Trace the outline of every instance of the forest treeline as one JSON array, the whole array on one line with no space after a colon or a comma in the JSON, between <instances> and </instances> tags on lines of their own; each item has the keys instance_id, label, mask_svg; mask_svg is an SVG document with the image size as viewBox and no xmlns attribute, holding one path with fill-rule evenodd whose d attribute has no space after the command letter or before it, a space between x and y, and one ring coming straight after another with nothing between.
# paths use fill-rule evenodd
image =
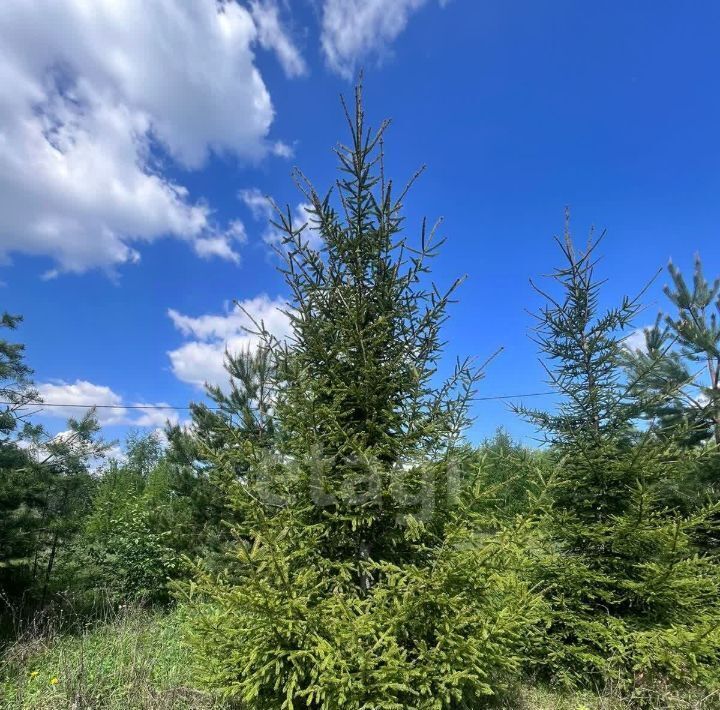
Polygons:
<instances>
[{"instance_id":1,"label":"forest treeline","mask_svg":"<svg viewBox=\"0 0 720 710\"><path fill-rule=\"evenodd\" d=\"M443 291L430 281L430 265L443 243L436 230L424 225L419 240L406 236L401 212L408 189L396 189L383 170L383 133L367 130L359 89L353 111L347 111L350 143L336 150L341 172L334 193L318 193L300 172L296 177L310 208L310 226L295 224L292 212L277 210L275 226L285 235L278 249L288 290L292 336L281 343L256 322L257 349L226 355L228 385L207 387L211 405L193 404L191 426L168 426L164 435L131 435L122 459L104 461L107 450L92 412L52 438L28 419L37 396L22 348L9 333L0 343L3 412L0 421L0 586L6 635L33 611L73 607L77 618L90 618L102 606L132 603L183 607L184 638L203 685L246 708L478 708L505 701L528 678L570 688L615 686L637 707L652 706L661 687L716 697L720 689L720 385L720 281L707 282L699 259L691 280L670 264L665 308L639 344L634 337L643 291L607 308L597 267L598 239L578 249L567 230L557 241L558 268L535 288L543 300L532 332L557 401L549 411L515 405L516 414L535 426L545 445L532 448L514 443L504 432L476 447L464 438L483 369L471 359L458 361L447 379L441 379L442 327L460 282ZM323 237L319 252L305 236L310 227ZM14 331L20 319L6 314L1 325Z\"/></svg>"}]
</instances>

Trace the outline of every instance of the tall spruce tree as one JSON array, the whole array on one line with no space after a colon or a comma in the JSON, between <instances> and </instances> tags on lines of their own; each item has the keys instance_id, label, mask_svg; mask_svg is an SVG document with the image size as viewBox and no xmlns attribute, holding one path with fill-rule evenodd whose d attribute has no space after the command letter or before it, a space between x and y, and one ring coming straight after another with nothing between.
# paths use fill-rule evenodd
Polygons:
<instances>
[{"instance_id":1,"label":"tall spruce tree","mask_svg":"<svg viewBox=\"0 0 720 710\"><path fill-rule=\"evenodd\" d=\"M422 480L415 464L446 456L468 422L468 406L480 374L469 360L459 362L450 380L438 387L436 375L442 348L440 332L450 300L461 279L443 293L426 280L430 262L442 244L435 228L422 224L419 244L413 245L404 235L403 201L412 182L396 194L392 181L386 179L383 166L382 140L387 123L374 134L367 130L358 89L354 114L346 113L351 135L351 145L337 148L342 177L336 184L341 209L339 213L328 195L321 196L299 172L296 177L310 206L310 225L293 224L291 213L281 214L275 225L285 234L282 247L287 259L283 272L292 295L291 321L294 333L289 343L276 348L279 392L277 411L284 452L299 460L312 452L321 469L304 470L292 495L313 503L309 523L322 522L326 529L325 554L331 559L355 561L360 586L370 584L364 560L400 560L415 554L415 546L408 547L400 520L416 508L402 505L403 489L414 499L419 486L431 486L434 523L441 523L447 487L440 469L432 472L433 481ZM315 251L305 237L308 227L317 231L323 242L322 252Z\"/></svg>"},{"instance_id":2,"label":"tall spruce tree","mask_svg":"<svg viewBox=\"0 0 720 710\"><path fill-rule=\"evenodd\" d=\"M287 342L277 342L258 324L267 352L272 355L272 415L275 433L272 446L258 446L253 436L239 436L234 447L225 445L227 437L206 436L206 450L221 479L237 481L226 489L229 505L238 512L231 551L234 560L221 575L200 571L187 593L194 605L191 640L200 653L202 675L224 693L256 708L411 708L478 707L484 698L507 688L518 675L540 603L521 578L517 528L480 532L481 524L467 503L477 490L450 491L456 445L469 418L468 408L479 374L470 361L460 361L446 383L437 384L442 345L440 329L457 282L445 293L427 283L429 263L442 242L423 224L418 246L406 239L401 211L407 188L396 193L383 168L383 125L375 134L367 129L358 87L353 114L346 111L352 141L337 149L341 173L334 202L330 193L321 196L299 172L299 184L310 205L310 225L294 224L291 211L279 212L276 225L285 235L279 250L291 298L288 310L293 333ZM306 237L308 229L316 230L323 246L317 251Z\"/></svg>"},{"instance_id":3,"label":"tall spruce tree","mask_svg":"<svg viewBox=\"0 0 720 710\"><path fill-rule=\"evenodd\" d=\"M636 399L643 382L625 377L623 335L638 310L638 300L624 298L619 307L601 309L601 282L595 277L595 241L577 252L567 232L559 243L565 263L552 274L558 293L537 289L548 302L539 313L536 335L550 381L561 398L555 411L547 412L518 407L519 412L544 431L557 462L557 481L549 522L548 554L540 563L539 576L548 589L553 608L543 663L560 679L573 683L627 682L639 695L658 679L680 682L691 680L715 687L720 646L720 580L715 562L698 550L697 531L711 519L713 508L699 508L684 516L669 510L663 495L670 481L704 454L685 447L665 428L660 436L654 425L637 427L635 423L644 401Z\"/></svg>"}]
</instances>

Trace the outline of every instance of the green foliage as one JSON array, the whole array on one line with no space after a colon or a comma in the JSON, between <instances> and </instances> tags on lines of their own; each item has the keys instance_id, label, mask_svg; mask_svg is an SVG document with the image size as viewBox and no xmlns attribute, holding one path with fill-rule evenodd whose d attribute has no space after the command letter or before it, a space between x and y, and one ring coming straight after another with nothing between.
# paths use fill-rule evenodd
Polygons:
<instances>
[{"instance_id":1,"label":"green foliage","mask_svg":"<svg viewBox=\"0 0 720 710\"><path fill-rule=\"evenodd\" d=\"M594 276L593 243L578 255L568 236L560 244L566 263L554 273L560 296L545 294L549 304L540 312L537 339L547 359L550 381L564 398L554 414L520 408L520 412L547 432L557 464L553 506L549 513L544 551L538 559L537 578L547 589L552 609L542 662L557 680L572 684L604 683L611 678L627 685L640 685L662 678L678 684L691 682L715 689L719 681L718 666L720 615L720 577L715 560L703 555L698 545L699 532L712 523L715 505L681 513L668 507L666 496L671 480L714 452L688 450L684 441L675 441L666 427L659 435L654 427L636 428L634 421L643 408L635 396L641 382L623 380L622 330L628 327L637 310L636 302L626 298L619 308L599 311L600 285Z\"/></svg>"},{"instance_id":2,"label":"green foliage","mask_svg":"<svg viewBox=\"0 0 720 710\"><path fill-rule=\"evenodd\" d=\"M53 629L26 629L14 643L0 651L0 705L6 710L66 710L70 707L112 710L229 710L238 706L221 700L199 689L192 665L188 663L188 649L180 642L185 612L181 609L167 615L131 607L109 615L101 621L70 632ZM625 693L613 684L595 691L566 692L529 682L495 707L511 710L624 710L640 706L649 710L717 710L718 702L714 696L690 688L679 693L663 684L644 688L640 697L637 689Z\"/></svg>"},{"instance_id":3,"label":"green foliage","mask_svg":"<svg viewBox=\"0 0 720 710\"><path fill-rule=\"evenodd\" d=\"M321 548L322 529L294 526L287 510L262 535L256 534L252 546L238 546L234 575L201 575L189 592L193 624L191 643L198 652L198 677L249 708L294 707L353 708L423 708L478 707L513 687L534 644L544 608L540 599L526 585L522 541L527 531L511 527L483 539L473 515L461 514L447 524L444 542L427 553L429 558L417 564L373 563L375 582L365 595L348 594L343 588L348 569L316 552ZM410 526L405 533L412 538L420 529Z\"/></svg>"},{"instance_id":4,"label":"green foliage","mask_svg":"<svg viewBox=\"0 0 720 710\"><path fill-rule=\"evenodd\" d=\"M12 343L4 339L0 339L0 398L3 402L0 414L0 435L3 445L7 444L9 439L23 421L23 406L37 398L37 392L33 389L31 379L32 371L24 361L24 345L17 343ZM22 321L22 317L4 312L0 318L0 328L15 330Z\"/></svg>"},{"instance_id":5,"label":"green foliage","mask_svg":"<svg viewBox=\"0 0 720 710\"><path fill-rule=\"evenodd\" d=\"M36 396L30 381L31 371L24 362L24 346L0 338L0 398L5 402L0 413L0 591L16 594L21 592L27 582L28 572L28 562L34 551L35 532L38 525L37 509L42 505L44 488L33 466L28 452L20 446L16 438L23 422L22 417L22 406ZM22 318L4 313L0 322L0 328L15 330Z\"/></svg>"},{"instance_id":6,"label":"green foliage","mask_svg":"<svg viewBox=\"0 0 720 710\"><path fill-rule=\"evenodd\" d=\"M53 622L6 645L0 667L2 707L220 707L259 708L364 708L717 707L720 690L720 574L717 557L720 514L720 280L709 284L697 259L692 287L671 263L667 295L675 310L645 330L645 347L628 348L627 333L639 311L639 297L603 311L601 285L595 276L596 240L578 252L567 232L559 244L564 260L546 291L534 335L559 402L551 411L515 408L546 436L542 449L523 448L502 431L475 450L463 439L481 369L463 359L444 381L442 327L460 279L443 291L430 281L430 264L444 241L423 221L417 243L407 237L402 208L411 183L398 192L384 171L384 131L368 131L358 88L353 114L346 110L351 142L336 149L341 173L333 191L320 195L300 171L294 176L309 207L310 224L294 224L292 210L275 210L292 333L281 343L256 322L257 349L226 354L227 384L206 387L212 405L193 404L191 426L167 426L166 437L129 435L123 458L101 465L107 449L92 411L55 437L26 421L27 405L36 400L22 345L0 339L0 590L3 627L23 628L29 609L40 608ZM98 612L170 603L177 591L192 655L178 640L179 619L134 611L96 623ZM564 689L564 695L526 688L528 675ZM180 686L196 680L211 688L213 695ZM4 314L0 328L15 329L20 318ZM192 657L198 675L186 674ZM585 691L602 688L602 700Z\"/></svg>"},{"instance_id":7,"label":"green foliage","mask_svg":"<svg viewBox=\"0 0 720 710\"><path fill-rule=\"evenodd\" d=\"M26 422L28 404L37 401L37 393L30 382L31 371L24 362L24 349L22 345L0 340L0 396L5 403L0 418L0 594L13 599L23 598L26 603L44 605L54 582L57 558L78 529L94 484L89 472L89 463L103 455L106 447L98 436L99 427L92 411L80 420L69 419L67 431L51 438L41 427ZM20 323L20 317L3 314L0 326L13 329Z\"/></svg>"},{"instance_id":8,"label":"green foliage","mask_svg":"<svg viewBox=\"0 0 720 710\"><path fill-rule=\"evenodd\" d=\"M168 602L168 581L178 575L182 569L181 558L185 539L180 530L187 519L186 502L173 496L171 471L167 465L159 439L151 434L146 436L131 435L127 441L125 461L112 461L99 480L90 511L83 521L83 528L62 563L62 585L90 603L98 593L116 603L141 599L148 602Z\"/></svg>"},{"instance_id":9,"label":"green foliage","mask_svg":"<svg viewBox=\"0 0 720 710\"><path fill-rule=\"evenodd\" d=\"M677 308L677 316L667 316L667 323L680 347L682 355L692 363L699 363L705 368L707 375L705 386L701 388L701 395L707 402L700 402L700 409L709 421L710 435L714 437L715 445L720 445L720 278L711 284L707 282L703 274L702 264L699 255L696 259L692 292L688 287L680 271L670 262L669 269L673 282L674 289L668 286L664 289L667 296Z\"/></svg>"},{"instance_id":10,"label":"green foliage","mask_svg":"<svg viewBox=\"0 0 720 710\"><path fill-rule=\"evenodd\" d=\"M717 320L720 309L720 280L708 284L703 274L702 263L697 256L692 290L689 288L682 274L671 261L669 268L674 287L666 286L664 290L676 310L675 315L659 315L653 327L644 329L645 347L626 351L625 358L630 380L636 383L633 394L641 404L641 411L652 423L660 436L665 432L688 447L712 440L720 445L720 325Z\"/></svg>"},{"instance_id":11,"label":"green foliage","mask_svg":"<svg viewBox=\"0 0 720 710\"><path fill-rule=\"evenodd\" d=\"M282 455L302 462L293 486L282 492L308 513L307 523L325 525L325 555L354 561L360 586L368 584L363 559L402 561L415 558L414 545L408 545L398 519L415 512L399 491L412 492L428 486L435 492L433 522L441 527L446 495L447 457L468 421L468 408L479 374L470 361L459 362L448 380L438 386L436 375L442 351L440 329L446 318L448 305L460 279L444 292L428 281L429 267L443 240L423 222L419 243L412 243L405 234L402 207L410 184L398 192L384 174L382 144L386 122L374 133L365 127L359 88L353 116L346 111L351 144L336 148L341 176L337 184L339 204L334 204L329 193L322 197L299 172L296 178L310 206L310 225L293 225L291 212L279 212L276 226L285 235L281 251L285 259L284 274L292 299L290 314L293 334L288 343L270 343L275 361L276 414ZM303 235L309 226L318 231L323 243L321 252L314 251ZM415 464L444 459L445 463L430 468Z\"/></svg>"},{"instance_id":12,"label":"green foliage","mask_svg":"<svg viewBox=\"0 0 720 710\"><path fill-rule=\"evenodd\" d=\"M170 444L166 459L172 471L172 487L176 498L187 501L191 519L186 527L192 529L193 543L186 548L195 552L211 565L221 566L225 543L228 539L228 526L242 519L241 506L230 505L227 493L235 486L248 482L253 475L253 462L264 452L271 450L276 436L272 407L274 364L269 349L260 348L255 351L232 353L226 352L225 365L228 375L227 387L207 386L205 391L213 404L212 408L202 404L191 404L192 426L188 428L170 427L167 432ZM232 458L231 466L215 466L212 462L219 452Z\"/></svg>"},{"instance_id":13,"label":"green foliage","mask_svg":"<svg viewBox=\"0 0 720 710\"><path fill-rule=\"evenodd\" d=\"M435 231L423 229L419 246L411 245L403 234L402 204L406 190L395 197L382 165L382 132L367 132L358 89L354 116L348 115L352 144L337 149L342 176L338 184L341 213L299 176L323 245L320 253L311 248L291 214L278 213L277 227L283 231L284 274L293 298L289 312L294 332L288 342L277 343L257 324L264 343L258 360L245 359L248 382L263 381L268 373L270 405L258 408L273 418L272 438L261 438L247 425L231 437L220 420L220 434L207 433L201 438L216 481L223 481L229 508L235 512L228 566L220 573L199 569L195 582L183 591L193 608L191 638L205 682L248 707L385 708L476 708L516 683L543 605L525 579L521 540L528 534L523 519L501 524L485 514L459 438L469 419L468 408L479 374L469 361L459 363L447 383L436 385L442 345L440 331L454 286L447 293L425 283L429 261L436 253ZM238 392L238 403L256 399L247 386Z\"/></svg>"},{"instance_id":14,"label":"green foliage","mask_svg":"<svg viewBox=\"0 0 720 710\"><path fill-rule=\"evenodd\" d=\"M167 582L180 569L180 562L177 552L171 546L171 532L167 530L158 531L153 528L152 514L141 499L124 506L123 510L110 520L112 531L102 537L86 536L77 541L84 546L76 550L68 568L78 575L72 585L77 592L84 586L89 590L95 590L118 601L140 599L152 602L164 602L168 600Z\"/></svg>"},{"instance_id":15,"label":"green foliage","mask_svg":"<svg viewBox=\"0 0 720 710\"><path fill-rule=\"evenodd\" d=\"M478 448L470 451L463 467L474 479L473 484L484 493L476 502L488 515L508 518L531 513L536 505L536 496L543 491L552 473L553 462L549 452L531 449L514 442L504 430L498 430L494 437L486 441Z\"/></svg>"},{"instance_id":16,"label":"green foliage","mask_svg":"<svg viewBox=\"0 0 720 710\"><path fill-rule=\"evenodd\" d=\"M689 391L695 382L686 362L678 351L673 349L673 338L667 325L663 325L659 314L653 327L644 329L644 348L632 349L626 348L623 354L628 379L631 384L631 392L638 402L639 413L648 421L658 436L666 436L682 442L686 446L693 446L707 439L707 419L697 401Z\"/></svg>"}]
</instances>

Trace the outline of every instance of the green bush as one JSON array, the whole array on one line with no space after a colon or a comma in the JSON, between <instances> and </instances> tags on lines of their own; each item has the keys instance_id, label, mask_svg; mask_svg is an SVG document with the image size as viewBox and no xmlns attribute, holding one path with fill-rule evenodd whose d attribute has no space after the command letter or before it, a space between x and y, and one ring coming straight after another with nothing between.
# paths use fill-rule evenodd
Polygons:
<instances>
[{"instance_id":1,"label":"green bush","mask_svg":"<svg viewBox=\"0 0 720 710\"><path fill-rule=\"evenodd\" d=\"M421 564L394 565L382 562L372 566L372 574L378 580L364 597L342 587L351 573L310 552L321 542L306 529L296 529L289 520L266 536L257 535L251 548L239 545L236 575L228 579L200 575L188 593L192 633L189 640L197 655L198 676L208 685L249 708L443 708L480 707L515 688L523 674L524 663L537 647L540 621L547 613L542 600L525 582L522 531L517 529L483 535L466 522L448 528L446 542Z\"/></svg>"},{"instance_id":2,"label":"green bush","mask_svg":"<svg viewBox=\"0 0 720 710\"><path fill-rule=\"evenodd\" d=\"M118 602L134 600L144 600L150 602L165 602L169 600L168 581L176 576L181 567L181 561L177 552L171 545L172 531L155 531L150 523L148 510L141 504L126 507L121 517L110 519L110 530L102 537L75 549L70 570L78 576L73 584L74 589L98 590Z\"/></svg>"}]
</instances>

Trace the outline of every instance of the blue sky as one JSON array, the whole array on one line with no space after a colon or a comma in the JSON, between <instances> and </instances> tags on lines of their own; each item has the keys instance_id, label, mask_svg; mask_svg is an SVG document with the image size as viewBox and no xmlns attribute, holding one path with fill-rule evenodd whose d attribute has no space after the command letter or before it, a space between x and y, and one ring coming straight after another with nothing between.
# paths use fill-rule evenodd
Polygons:
<instances>
[{"instance_id":1,"label":"blue sky","mask_svg":"<svg viewBox=\"0 0 720 710\"><path fill-rule=\"evenodd\" d=\"M222 347L246 343L232 299L242 301L282 331L286 324L273 311L286 293L267 242L272 239L256 194L268 194L297 210L302 201L288 174L296 164L322 189L335 177L332 146L346 135L337 95L351 93L353 72L364 65L367 112L372 122L393 118L387 138L388 170L399 181L423 163L429 167L407 201L408 227L417 226L422 215L443 216L447 245L436 264L435 280L446 285L458 274L468 274L447 327L448 355L487 355L501 345L506 349L488 370L480 396L545 390L526 310L538 307L527 281L550 271L558 255L551 238L562 230L564 205L570 205L574 235L583 240L591 224L608 230L601 265L608 301L638 290L671 257L687 270L699 250L709 275L720 275L720 96L718 91L720 7L716 2L643 1L599 3L480 0L258 0L226 3L220 13L214 0L129 0L121 5L110 0L5 0L0 9L0 238L3 308L26 317L19 335L46 401L84 404L185 403L203 396L198 382L219 377ZM533 434L502 402L476 404L472 438L480 439L501 425L526 440ZM103 411L108 437L121 437L129 425L156 427L167 413L117 409ZM651 322L663 301L664 273L647 294L648 309L637 326ZM56 431L71 410L52 408L41 419Z\"/></svg>"}]
</instances>

